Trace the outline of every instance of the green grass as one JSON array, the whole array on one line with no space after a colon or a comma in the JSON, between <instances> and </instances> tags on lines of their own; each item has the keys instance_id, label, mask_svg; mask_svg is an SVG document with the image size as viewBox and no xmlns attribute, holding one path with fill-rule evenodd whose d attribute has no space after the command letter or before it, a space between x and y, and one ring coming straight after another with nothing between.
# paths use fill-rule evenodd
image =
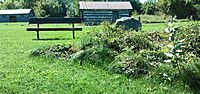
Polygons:
<instances>
[{"instance_id":1,"label":"green grass","mask_svg":"<svg viewBox=\"0 0 200 94\"><path fill-rule=\"evenodd\" d=\"M132 17L138 20L138 17L140 16L142 24L143 23L165 23L170 21L170 16L159 15L133 15ZM178 22L188 22L191 20L187 19L176 19L173 21Z\"/></svg>"},{"instance_id":2,"label":"green grass","mask_svg":"<svg viewBox=\"0 0 200 94\"><path fill-rule=\"evenodd\" d=\"M153 15L135 15L133 16L135 19L139 19L137 18L140 16L141 20L141 22L146 23L165 23L166 21L164 18L164 16Z\"/></svg>"},{"instance_id":3,"label":"green grass","mask_svg":"<svg viewBox=\"0 0 200 94\"><path fill-rule=\"evenodd\" d=\"M61 39L59 40L32 40L37 38L35 32L26 32L26 27L30 26L26 23L1 23L0 26L0 93L5 94L16 94L20 93L27 94L34 94L32 93L40 94L44 93L45 94L49 93L52 94L77 94L81 93L89 94L94 93L94 94L98 93L100 94L105 93L112 94L110 93L125 94L139 94L148 93L163 94L167 93L172 94L189 94L190 90L178 83L173 85L161 84L156 84L149 80L145 78L137 79L127 78L126 76L109 72L101 68L92 65L86 64L81 66L77 63L69 62L69 61L38 57L31 57L30 55L31 51L38 48L45 47L56 44L75 44L76 42L80 42L80 40L86 32L91 32L94 30L98 30L98 27L82 26L84 31L76 33L76 39L72 39L72 32L41 32L41 39ZM165 28L165 24L143 24L143 32L148 30L153 31L157 31ZM55 25L47 25L50 26L57 26ZM66 25L61 25L62 28Z\"/></svg>"}]
</instances>

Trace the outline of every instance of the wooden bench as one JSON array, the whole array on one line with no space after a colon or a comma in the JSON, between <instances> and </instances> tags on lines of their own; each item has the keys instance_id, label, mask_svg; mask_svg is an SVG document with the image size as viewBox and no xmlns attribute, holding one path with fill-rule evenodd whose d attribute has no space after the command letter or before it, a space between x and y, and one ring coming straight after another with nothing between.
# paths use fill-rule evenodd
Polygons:
<instances>
[{"instance_id":1,"label":"wooden bench","mask_svg":"<svg viewBox=\"0 0 200 94\"><path fill-rule=\"evenodd\" d=\"M81 23L82 21L82 19L80 18L61 18L53 17L50 17L46 18L30 18L29 20L29 24L37 24L37 27L31 27L33 28L29 27L28 26L27 31L36 31L37 33L37 37L38 41L40 39L39 35L39 31L73 31L73 39L75 39L75 31L82 31L82 28L75 28L75 25L73 24L77 23ZM48 28L40 27L40 24L72 24L72 28L52 28L54 27Z\"/></svg>"}]
</instances>

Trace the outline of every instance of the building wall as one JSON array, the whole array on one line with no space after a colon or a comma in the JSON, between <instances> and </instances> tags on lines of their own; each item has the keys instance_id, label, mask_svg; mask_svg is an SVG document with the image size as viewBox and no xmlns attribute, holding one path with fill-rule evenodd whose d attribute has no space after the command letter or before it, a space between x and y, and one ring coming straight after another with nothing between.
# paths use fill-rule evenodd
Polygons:
<instances>
[{"instance_id":1,"label":"building wall","mask_svg":"<svg viewBox=\"0 0 200 94\"><path fill-rule=\"evenodd\" d=\"M17 14L13 15L15 14L11 15L0 15L0 22L10 22L10 18L11 16L15 16L16 18L16 22L28 22L28 20L30 17L34 17L34 14L32 12L28 14Z\"/></svg>"},{"instance_id":2,"label":"building wall","mask_svg":"<svg viewBox=\"0 0 200 94\"><path fill-rule=\"evenodd\" d=\"M127 11L119 11L119 18L126 17L130 17L130 13L127 9Z\"/></svg>"},{"instance_id":3,"label":"building wall","mask_svg":"<svg viewBox=\"0 0 200 94\"><path fill-rule=\"evenodd\" d=\"M116 20L117 19L123 17L128 17L130 16L129 11L130 10L81 10L81 11L80 15L82 16L84 23L90 25L99 24L104 21L115 22Z\"/></svg>"}]
</instances>

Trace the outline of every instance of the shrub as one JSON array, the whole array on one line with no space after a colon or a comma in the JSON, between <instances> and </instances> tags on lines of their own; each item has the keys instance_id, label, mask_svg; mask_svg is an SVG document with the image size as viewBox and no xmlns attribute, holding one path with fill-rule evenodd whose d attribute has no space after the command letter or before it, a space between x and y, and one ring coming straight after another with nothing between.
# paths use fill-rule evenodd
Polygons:
<instances>
[{"instance_id":1,"label":"shrub","mask_svg":"<svg viewBox=\"0 0 200 94\"><path fill-rule=\"evenodd\" d=\"M109 48L118 52L122 52L122 48L123 49L127 47L130 48L134 51L138 51L144 49L155 49L156 47L152 42L148 40L148 34L146 33L126 31L124 31L118 28L115 28L110 25L106 23L105 22L102 26L103 29L102 32L97 32L93 33L93 34L90 40L95 43L100 43L97 45L102 45L107 48Z\"/></svg>"},{"instance_id":2,"label":"shrub","mask_svg":"<svg viewBox=\"0 0 200 94\"><path fill-rule=\"evenodd\" d=\"M70 58L74 61L78 61L76 60L80 61L81 65L86 63L90 63L98 66L102 66L106 65L104 66L108 65L108 63L112 62L114 58L114 51L113 53L110 49L98 46L90 48L83 50L82 50L72 55L71 56Z\"/></svg>"},{"instance_id":3,"label":"shrub","mask_svg":"<svg viewBox=\"0 0 200 94\"><path fill-rule=\"evenodd\" d=\"M185 27L181 27L177 32L176 38L177 36L177 41L181 41L184 45L185 43L185 47L183 48L184 50L184 52L191 53L195 54L196 56L200 57L200 53L199 55L200 51L200 25L199 23L196 23L189 25Z\"/></svg>"},{"instance_id":4,"label":"shrub","mask_svg":"<svg viewBox=\"0 0 200 94\"><path fill-rule=\"evenodd\" d=\"M194 91L195 89L195 92L199 94L200 92L200 87L199 89L200 85L200 62L199 64L200 60L199 58L199 60L197 59L193 59L195 58L189 60L190 62L185 63L181 66L183 66L181 72L182 79L186 85L190 86L190 89L191 87Z\"/></svg>"},{"instance_id":5,"label":"shrub","mask_svg":"<svg viewBox=\"0 0 200 94\"><path fill-rule=\"evenodd\" d=\"M180 73L179 75L179 69L173 67L173 65L169 63L159 63L156 67L154 71L153 70L150 76L152 79L150 79L154 82L152 83L160 83L158 84L165 83L172 83L170 84L175 83L178 81Z\"/></svg>"},{"instance_id":6,"label":"shrub","mask_svg":"<svg viewBox=\"0 0 200 94\"><path fill-rule=\"evenodd\" d=\"M161 50L156 51L146 50L142 50L138 53L142 55L140 56L142 56L147 59L151 62L154 63L155 66L160 63L161 63L167 58L164 53L165 52L159 51Z\"/></svg>"},{"instance_id":7,"label":"shrub","mask_svg":"<svg viewBox=\"0 0 200 94\"><path fill-rule=\"evenodd\" d=\"M166 33L162 32L148 32L148 40L150 41L155 45L160 48L164 46L168 43L168 35Z\"/></svg>"},{"instance_id":8,"label":"shrub","mask_svg":"<svg viewBox=\"0 0 200 94\"><path fill-rule=\"evenodd\" d=\"M167 33L168 31L169 37L169 42L170 44L168 46L170 49L168 53L165 53L168 58L168 64L172 65L170 66L172 67L167 67L171 70L175 70L173 72L169 73L172 76L169 76L174 83L175 81L173 80L178 80L176 79L182 80L186 83L185 84L189 86L193 89L198 93L200 93L199 87L200 85L200 76L199 49L200 48L199 46L200 40L199 42L200 36L200 30L199 25L198 23L194 23L196 24L192 24L187 26L174 27L171 23L168 29L165 29ZM170 70L165 70L165 72L166 72Z\"/></svg>"},{"instance_id":9,"label":"shrub","mask_svg":"<svg viewBox=\"0 0 200 94\"><path fill-rule=\"evenodd\" d=\"M130 50L128 50L124 52L123 52L117 56L116 55L115 60L111 65L111 70L115 72L124 74L128 76L129 77L140 77L149 73L153 66L151 64L149 60L143 57L139 54L135 53L129 49Z\"/></svg>"},{"instance_id":10,"label":"shrub","mask_svg":"<svg viewBox=\"0 0 200 94\"><path fill-rule=\"evenodd\" d=\"M166 57L163 52L159 51L142 50L138 52L131 51L133 50L129 48L125 48L122 53L115 57L115 61L109 66L111 66L111 70L116 72L119 73L125 74L129 77L140 77L149 74L151 76L155 68L157 68L162 61L165 60Z\"/></svg>"}]
</instances>

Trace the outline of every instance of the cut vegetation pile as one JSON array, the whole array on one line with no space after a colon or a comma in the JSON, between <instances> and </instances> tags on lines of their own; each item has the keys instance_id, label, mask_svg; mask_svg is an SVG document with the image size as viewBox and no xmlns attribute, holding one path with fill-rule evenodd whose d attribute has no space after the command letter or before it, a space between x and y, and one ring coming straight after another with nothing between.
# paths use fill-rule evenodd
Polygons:
<instances>
[{"instance_id":1,"label":"cut vegetation pile","mask_svg":"<svg viewBox=\"0 0 200 94\"><path fill-rule=\"evenodd\" d=\"M185 83L185 85L191 87L196 93L200 93L199 87L200 87L200 33L200 27L199 23L195 23L191 25L185 26L173 26L173 24L169 24L168 28L167 28L162 32L136 32L124 31L120 29L113 27L107 23L102 23L102 31L96 31L88 33L86 37L82 41L79 45L75 46L57 45L47 48L39 49L32 52L32 55L37 56L52 56L58 58L69 60L77 61L83 64L89 63L99 67L100 66L110 71L127 75L127 77L137 78L140 77L146 77L150 79L155 83L170 83L172 84L178 82Z\"/></svg>"}]
</instances>

